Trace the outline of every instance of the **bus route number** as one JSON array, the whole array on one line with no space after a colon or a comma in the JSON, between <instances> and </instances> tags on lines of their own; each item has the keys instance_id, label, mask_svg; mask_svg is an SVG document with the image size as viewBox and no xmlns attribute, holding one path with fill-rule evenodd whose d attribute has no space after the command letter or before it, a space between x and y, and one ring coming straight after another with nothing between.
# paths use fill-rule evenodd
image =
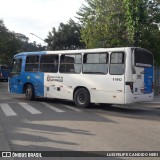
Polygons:
<instances>
[{"instance_id":1,"label":"bus route number","mask_svg":"<svg viewBox=\"0 0 160 160\"><path fill-rule=\"evenodd\" d=\"M122 78L113 78L113 81L122 81Z\"/></svg>"}]
</instances>

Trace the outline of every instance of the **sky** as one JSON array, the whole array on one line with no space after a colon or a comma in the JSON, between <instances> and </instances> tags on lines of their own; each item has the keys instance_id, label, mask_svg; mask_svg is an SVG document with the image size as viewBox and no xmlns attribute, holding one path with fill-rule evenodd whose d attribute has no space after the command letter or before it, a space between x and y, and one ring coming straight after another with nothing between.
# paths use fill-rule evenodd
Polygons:
<instances>
[{"instance_id":1,"label":"sky","mask_svg":"<svg viewBox=\"0 0 160 160\"><path fill-rule=\"evenodd\" d=\"M85 0L0 0L0 19L2 19L5 25L10 31L14 31L15 33L19 33L23 34L29 38L29 42L37 41L37 44L47 45L43 41L38 38L30 33L32 33L43 39L47 38L48 33L50 30L51 32L53 27L59 28L58 27L61 22L66 23L68 22L71 17L74 21L79 21L75 18L76 14L76 13L85 2Z\"/></svg>"}]
</instances>

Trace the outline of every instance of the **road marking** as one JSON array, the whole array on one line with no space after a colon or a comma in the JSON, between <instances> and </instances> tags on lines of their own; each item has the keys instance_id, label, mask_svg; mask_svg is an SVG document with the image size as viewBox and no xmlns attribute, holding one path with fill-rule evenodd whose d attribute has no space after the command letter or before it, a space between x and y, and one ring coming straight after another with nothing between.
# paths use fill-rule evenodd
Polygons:
<instances>
[{"instance_id":1,"label":"road marking","mask_svg":"<svg viewBox=\"0 0 160 160\"><path fill-rule=\"evenodd\" d=\"M49 104L44 102L40 102L40 103L53 110L57 112L66 112L53 106Z\"/></svg>"},{"instance_id":2,"label":"road marking","mask_svg":"<svg viewBox=\"0 0 160 160\"><path fill-rule=\"evenodd\" d=\"M75 111L79 112L82 111L78 109L67 105L61 104L63 106L70 109Z\"/></svg>"},{"instance_id":3,"label":"road marking","mask_svg":"<svg viewBox=\"0 0 160 160\"><path fill-rule=\"evenodd\" d=\"M1 107L6 116L16 116L17 115L8 104L0 104Z\"/></svg>"},{"instance_id":4,"label":"road marking","mask_svg":"<svg viewBox=\"0 0 160 160\"><path fill-rule=\"evenodd\" d=\"M19 103L22 107L32 114L41 114L41 112L29 105L30 104L24 103Z\"/></svg>"}]
</instances>

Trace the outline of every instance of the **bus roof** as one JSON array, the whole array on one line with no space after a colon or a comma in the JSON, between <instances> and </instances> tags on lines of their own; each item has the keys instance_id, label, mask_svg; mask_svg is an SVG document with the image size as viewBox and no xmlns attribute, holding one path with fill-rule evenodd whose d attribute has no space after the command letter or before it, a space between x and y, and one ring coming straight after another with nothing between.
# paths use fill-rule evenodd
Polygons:
<instances>
[{"instance_id":1,"label":"bus roof","mask_svg":"<svg viewBox=\"0 0 160 160\"><path fill-rule=\"evenodd\" d=\"M127 49L131 49L140 48L138 47L120 47L118 48L102 48L88 49L72 50L63 50L49 51L45 51L29 52L23 52L15 55L14 57L30 55L36 55L51 54L71 54L75 53L73 54L78 53L87 53L102 52L106 52L121 51L125 51Z\"/></svg>"}]
</instances>

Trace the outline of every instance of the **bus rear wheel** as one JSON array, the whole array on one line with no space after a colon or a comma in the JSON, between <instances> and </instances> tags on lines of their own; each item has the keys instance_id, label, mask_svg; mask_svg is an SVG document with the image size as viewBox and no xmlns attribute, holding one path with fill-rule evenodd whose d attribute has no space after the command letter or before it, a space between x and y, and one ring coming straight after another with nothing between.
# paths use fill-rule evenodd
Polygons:
<instances>
[{"instance_id":1,"label":"bus rear wheel","mask_svg":"<svg viewBox=\"0 0 160 160\"><path fill-rule=\"evenodd\" d=\"M25 93L26 99L30 101L34 99L34 89L32 85L31 84L27 84L27 86L25 88Z\"/></svg>"},{"instance_id":2,"label":"bus rear wheel","mask_svg":"<svg viewBox=\"0 0 160 160\"><path fill-rule=\"evenodd\" d=\"M87 90L84 88L80 88L77 90L76 91L74 95L74 101L76 105L76 106L85 108L89 105L90 101L90 95L88 91L89 90Z\"/></svg>"}]
</instances>

